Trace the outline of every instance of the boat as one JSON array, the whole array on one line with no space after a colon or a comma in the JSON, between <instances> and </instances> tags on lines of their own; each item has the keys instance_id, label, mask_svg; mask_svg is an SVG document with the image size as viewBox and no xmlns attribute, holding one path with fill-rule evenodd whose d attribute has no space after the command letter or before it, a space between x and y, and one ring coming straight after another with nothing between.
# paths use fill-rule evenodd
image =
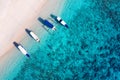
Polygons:
<instances>
[{"instance_id":1,"label":"boat","mask_svg":"<svg viewBox=\"0 0 120 80\"><path fill-rule=\"evenodd\" d=\"M61 17L56 16L56 19L59 23L67 28L68 28L68 26L65 21L60 18Z\"/></svg>"},{"instance_id":2,"label":"boat","mask_svg":"<svg viewBox=\"0 0 120 80\"><path fill-rule=\"evenodd\" d=\"M56 27L51 23L47 20L44 20L44 25L45 25L50 28L54 31L56 30Z\"/></svg>"},{"instance_id":3,"label":"boat","mask_svg":"<svg viewBox=\"0 0 120 80\"><path fill-rule=\"evenodd\" d=\"M35 41L40 42L40 40L38 36L32 31L28 29L26 29L26 31Z\"/></svg>"},{"instance_id":4,"label":"boat","mask_svg":"<svg viewBox=\"0 0 120 80\"><path fill-rule=\"evenodd\" d=\"M25 55L25 56L30 57L29 53L28 53L22 45L17 43L18 42L13 42L13 44L17 47L19 51Z\"/></svg>"}]
</instances>

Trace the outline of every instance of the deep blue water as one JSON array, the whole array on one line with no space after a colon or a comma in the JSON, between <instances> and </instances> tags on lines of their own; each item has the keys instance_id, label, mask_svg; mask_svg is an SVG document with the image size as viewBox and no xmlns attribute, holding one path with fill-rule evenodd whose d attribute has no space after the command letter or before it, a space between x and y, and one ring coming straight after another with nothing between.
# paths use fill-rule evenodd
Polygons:
<instances>
[{"instance_id":1,"label":"deep blue water","mask_svg":"<svg viewBox=\"0 0 120 80\"><path fill-rule=\"evenodd\" d=\"M120 27L120 1L118 0L66 0L66 1L64 5L64 8L60 16L68 23L69 27L68 29L57 23L54 24L57 26L57 30L51 34L48 33L48 38L44 41L45 43L40 46L40 44L35 43L31 49L32 50L30 50L32 54L31 58L26 60L20 71L14 79L15 80L120 80Z\"/></svg>"}]
</instances>

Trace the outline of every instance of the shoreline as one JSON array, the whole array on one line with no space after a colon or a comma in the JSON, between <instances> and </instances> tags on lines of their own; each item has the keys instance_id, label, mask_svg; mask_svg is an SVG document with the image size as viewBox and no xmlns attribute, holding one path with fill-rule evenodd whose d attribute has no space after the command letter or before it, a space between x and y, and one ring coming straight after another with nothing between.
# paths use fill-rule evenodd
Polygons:
<instances>
[{"instance_id":1,"label":"shoreline","mask_svg":"<svg viewBox=\"0 0 120 80\"><path fill-rule=\"evenodd\" d=\"M0 57L7 53L8 51L10 51L10 49L12 49L14 47L12 43L13 43L13 41L18 41L19 42L23 38L25 37L22 35L27 34L25 33L25 30L23 30L27 27L29 28L33 23L36 19L37 18L40 12L38 12L36 13L34 12L34 15L36 15L36 16L30 17L24 21L24 22L22 21L23 23L20 22L17 24L19 26L17 27L18 29L15 29L15 31L14 30L11 30L11 32L8 33L4 35L4 38L3 38L4 40L1 40L1 41L4 41L6 39L5 36L7 36L10 37L7 40L10 40L10 41L6 41L6 44L5 43L3 44L2 48L0 48L1 52L0 52ZM39 5L38 10L41 9L43 5L46 3L47 0L46 1L42 1L41 4ZM16 28L16 26L13 29ZM9 45L9 46L6 46L6 45ZM14 31L13 33L12 31ZM18 33L16 34L16 33ZM23 19L22 20L23 20ZM14 20L13 20L14 21ZM11 24L12 25L12 24ZM9 26L8 26L9 27ZM5 39L4 38L5 38ZM20 39L21 38L21 39ZM2 53L1 53L2 52Z\"/></svg>"},{"instance_id":2,"label":"shoreline","mask_svg":"<svg viewBox=\"0 0 120 80\"><path fill-rule=\"evenodd\" d=\"M29 26L31 26L32 27L32 25L37 23L42 24L40 22L38 22L37 18L40 17L40 16L42 16L42 17L47 19L48 18L48 15L50 17L50 13L48 13L49 11L44 11L44 10L46 7L44 5L46 5L46 3L45 3L47 0L46 1L43 1L43 4L42 5L41 4L39 8L40 11L44 12L45 14L42 13L41 15L41 12L37 13L35 17L32 17L26 21L21 26L24 26L24 27L19 27L19 29L16 32L18 31L18 34L14 35L13 38L11 39L12 41L10 41L8 44L9 44L9 46L2 46L3 48L2 49L0 48L1 52L0 52L0 57L2 57L4 54L8 53L14 47L12 43L13 41L18 41L18 42L21 41L25 37L23 35L27 33L25 32L25 28L31 28ZM55 13L60 15L60 13L63 7L63 5L64 3L62 3L62 6L60 6L61 4L57 4L57 7L56 8L54 8L53 12L55 12ZM57 7L60 7L60 9L58 10L58 12L56 12L57 11ZM50 3L50 4L48 3L49 5L52 5L52 3ZM41 9L41 8L44 8L44 9ZM38 15L40 15L39 17ZM64 2L66 2L64 1ZM52 2L52 1L51 1ZM54 3L53 3L54 4ZM40 10L41 9L41 10ZM51 9L52 10L52 9ZM21 39L20 38L21 38ZM5 49L5 50L4 50ZM2 52L2 53L1 53Z\"/></svg>"},{"instance_id":3,"label":"shoreline","mask_svg":"<svg viewBox=\"0 0 120 80\"><path fill-rule=\"evenodd\" d=\"M61 11L64 3L65 1L63 2L59 0L55 1L49 1L45 0L47 1L42 1L46 3L43 4L42 2L42 7L40 4L41 7L38 8L39 11L40 9L39 13L36 14L36 16L29 19L27 19L29 20L23 23L26 25L23 25L24 27L24 30L22 26L22 29L21 27L20 30L16 36L14 36L16 40L15 41L19 42L23 41L21 42L26 43L23 45L27 45L28 42L29 44L29 40L28 39L30 39L30 38L25 39L27 35L27 37L30 37L26 34L25 29L26 28L33 28L33 24L35 27L34 26L35 30L37 26L35 25L37 24L39 26L43 25L36 19L39 17L45 18L47 19L50 15L50 13L53 13L57 15L60 14ZM8 47L10 48L5 50L8 50L3 54L0 56L0 64L3 64L0 66L0 70L2 73L0 75L1 78L1 75L3 79L4 77L2 76L6 75L6 76L10 74L8 73L13 71L14 69L14 68L18 66L18 65L17 63L22 61L18 61L24 59L24 55L17 50L11 42L11 46ZM38 35L42 37L42 39L45 35L45 34L47 35L45 30L41 27L38 27L40 30L41 28L42 34L39 35L38 33ZM10 65L15 66L13 67L9 67ZM21 54L16 54L16 53L20 53ZM19 58L15 58L17 57L19 56ZM21 63L19 66L20 68ZM56 7L53 6L56 5ZM33 39L32 41L34 42ZM61 5L62 3L62 7ZM23 40L24 38L25 40ZM45 31L42 31L43 30ZM25 58L26 60L26 57Z\"/></svg>"}]
</instances>

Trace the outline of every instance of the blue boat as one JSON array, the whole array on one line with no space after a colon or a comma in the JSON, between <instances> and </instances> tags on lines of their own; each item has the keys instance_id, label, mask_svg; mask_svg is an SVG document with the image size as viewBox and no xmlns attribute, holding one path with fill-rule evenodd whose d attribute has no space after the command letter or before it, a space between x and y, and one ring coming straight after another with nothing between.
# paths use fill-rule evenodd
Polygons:
<instances>
[{"instance_id":1,"label":"blue boat","mask_svg":"<svg viewBox=\"0 0 120 80\"><path fill-rule=\"evenodd\" d=\"M55 26L52 26L54 25L47 20L44 20L44 25L45 25L53 30L56 30Z\"/></svg>"}]
</instances>

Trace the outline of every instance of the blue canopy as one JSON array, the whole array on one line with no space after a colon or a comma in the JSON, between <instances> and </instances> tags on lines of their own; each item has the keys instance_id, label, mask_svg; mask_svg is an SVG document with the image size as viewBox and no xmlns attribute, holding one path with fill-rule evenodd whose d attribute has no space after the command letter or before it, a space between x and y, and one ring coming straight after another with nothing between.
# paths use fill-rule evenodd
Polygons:
<instances>
[{"instance_id":1,"label":"blue canopy","mask_svg":"<svg viewBox=\"0 0 120 80\"><path fill-rule=\"evenodd\" d=\"M48 20L44 20L44 24L50 28L53 28L53 24L51 24Z\"/></svg>"}]
</instances>

